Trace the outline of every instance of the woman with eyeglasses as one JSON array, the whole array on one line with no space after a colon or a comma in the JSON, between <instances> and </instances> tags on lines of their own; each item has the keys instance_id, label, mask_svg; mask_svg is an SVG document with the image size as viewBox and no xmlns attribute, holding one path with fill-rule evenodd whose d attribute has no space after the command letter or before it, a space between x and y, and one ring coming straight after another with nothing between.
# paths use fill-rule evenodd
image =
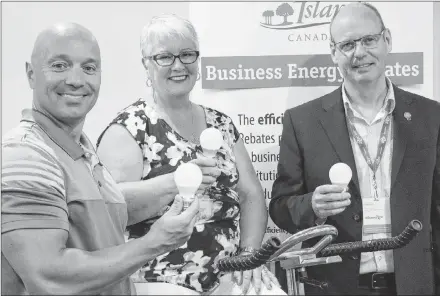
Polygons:
<instances>
[{"instance_id":1,"label":"woman with eyeglasses","mask_svg":"<svg viewBox=\"0 0 440 296\"><path fill-rule=\"evenodd\" d=\"M199 45L195 29L190 22L175 15L164 15L153 19L142 31L141 41L142 61L148 78L146 84L151 90L151 96L139 99L120 112L98 139L97 150L100 158L115 178L125 196L128 206L138 211L129 217L128 240L140 238L149 231L150 227L167 209L178 192L173 176L176 169L181 163L192 162L199 166L203 174L203 181L197 193L205 198L211 209L203 223L197 223L188 242L176 250L158 257L133 274L138 294L156 294L197 295L201 293L214 295L247 293L284 294L273 274L264 267L253 270L219 276L214 269L215 263L221 258L252 251L261 245L267 223L267 212L263 191L242 140L230 117L219 111L190 102L190 94L198 78L199 62ZM214 159L204 157L199 138L202 131L210 126L218 129L223 137L223 142Z\"/></svg>"}]
</instances>

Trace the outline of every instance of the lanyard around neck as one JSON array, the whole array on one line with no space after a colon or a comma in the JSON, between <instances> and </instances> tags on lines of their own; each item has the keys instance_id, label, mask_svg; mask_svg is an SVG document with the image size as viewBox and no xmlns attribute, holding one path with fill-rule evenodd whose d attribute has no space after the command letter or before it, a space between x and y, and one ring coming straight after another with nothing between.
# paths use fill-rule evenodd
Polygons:
<instances>
[{"instance_id":1,"label":"lanyard around neck","mask_svg":"<svg viewBox=\"0 0 440 296\"><path fill-rule=\"evenodd\" d=\"M359 147L363 156L369 167L373 173L373 186L375 190L374 195L374 199L377 200L378 198L376 176L376 172L380 164L385 148L388 138L388 132L390 127L391 121L391 114L388 114L386 117L382 127L378 144L376 157L374 161L372 159L368 151L367 145L356 129L349 116L347 116L347 123L349 133L351 138L353 138Z\"/></svg>"}]
</instances>

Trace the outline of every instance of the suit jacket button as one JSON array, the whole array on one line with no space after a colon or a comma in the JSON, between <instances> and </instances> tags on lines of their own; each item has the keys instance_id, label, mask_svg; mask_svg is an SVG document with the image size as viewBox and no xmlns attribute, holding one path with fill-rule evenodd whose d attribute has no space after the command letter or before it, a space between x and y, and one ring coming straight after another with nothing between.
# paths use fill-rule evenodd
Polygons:
<instances>
[{"instance_id":1,"label":"suit jacket button","mask_svg":"<svg viewBox=\"0 0 440 296\"><path fill-rule=\"evenodd\" d=\"M356 214L352 214L354 215L352 217L354 221L359 222L360 220L360 215Z\"/></svg>"},{"instance_id":2,"label":"suit jacket button","mask_svg":"<svg viewBox=\"0 0 440 296\"><path fill-rule=\"evenodd\" d=\"M357 255L350 255L349 258L353 260L358 260L359 258L359 256Z\"/></svg>"}]
</instances>

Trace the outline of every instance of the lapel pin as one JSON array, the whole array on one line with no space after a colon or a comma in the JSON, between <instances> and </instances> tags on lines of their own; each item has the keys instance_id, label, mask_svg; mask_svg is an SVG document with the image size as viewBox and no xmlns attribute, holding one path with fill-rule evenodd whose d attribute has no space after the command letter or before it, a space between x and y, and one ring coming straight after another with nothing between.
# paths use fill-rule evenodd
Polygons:
<instances>
[{"instance_id":1,"label":"lapel pin","mask_svg":"<svg viewBox=\"0 0 440 296\"><path fill-rule=\"evenodd\" d=\"M411 113L407 112L406 113L405 111L404 116L406 119L406 120L410 121L411 119L411 115L412 117Z\"/></svg>"}]
</instances>

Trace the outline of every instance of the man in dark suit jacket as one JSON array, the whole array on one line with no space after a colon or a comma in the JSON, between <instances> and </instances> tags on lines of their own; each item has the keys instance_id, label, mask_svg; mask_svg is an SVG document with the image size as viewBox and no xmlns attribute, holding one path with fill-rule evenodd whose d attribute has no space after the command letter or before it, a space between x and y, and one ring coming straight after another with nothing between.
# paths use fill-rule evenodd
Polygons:
<instances>
[{"instance_id":1,"label":"man in dark suit jacket","mask_svg":"<svg viewBox=\"0 0 440 296\"><path fill-rule=\"evenodd\" d=\"M284 118L277 178L273 185L270 215L275 224L291 233L324 223L335 226L338 230L338 236L333 243L391 237L400 233L413 218L422 221L423 229L408 246L398 250L363 253L359 255L341 255L343 261L339 263L307 267L308 277L330 284L325 290L305 285L306 294L361 294L365 295L398 294L432 294L440 292L440 259L440 103L403 90L393 85L385 75L385 59L391 49L391 33L385 27L379 13L373 6L362 3L352 3L342 8L334 18L330 29L332 37L331 52L333 61L338 64L344 78L343 85L336 90L322 97L286 111ZM347 163L354 174L346 192L342 186L329 184L329 169L337 162ZM363 218L373 214L381 215L384 220L380 227L373 227ZM315 241L305 241L303 247L313 245Z\"/></svg>"}]
</instances>

